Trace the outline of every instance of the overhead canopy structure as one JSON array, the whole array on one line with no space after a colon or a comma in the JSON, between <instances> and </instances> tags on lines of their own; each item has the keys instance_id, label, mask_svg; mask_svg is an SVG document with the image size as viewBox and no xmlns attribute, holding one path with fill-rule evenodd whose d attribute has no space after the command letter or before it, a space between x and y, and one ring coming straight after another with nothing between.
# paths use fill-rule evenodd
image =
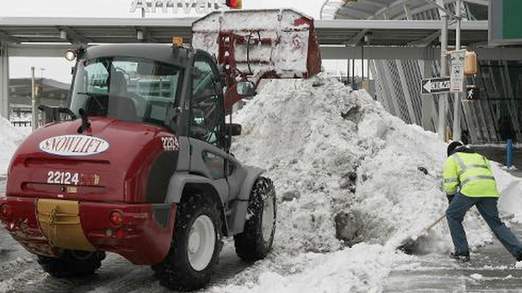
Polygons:
<instances>
[{"instance_id":1,"label":"overhead canopy structure","mask_svg":"<svg viewBox=\"0 0 522 293\"><path fill-rule=\"evenodd\" d=\"M370 59L392 59L403 60L414 59L431 60L438 59L440 52L437 47L440 22L433 18L423 19L406 17L420 9L420 3L433 0L367 0L354 2L344 5L345 0L331 0L327 3L336 1L342 4L336 13L338 20L315 20L315 26L321 48L322 59L361 59L362 57ZM5 117L7 112L8 80L9 73L8 57L18 56L37 57L61 57L66 49L83 44L126 43L149 42L170 43L173 36L183 37L190 44L193 18L134 18L130 19L114 18L54 18L0 17L0 114ZM478 47L487 40L488 30L487 20L463 21L462 41L463 45ZM509 60L516 58L522 54L519 48L482 48L480 54L481 58L499 58ZM486 0L465 0L463 1L482 3ZM454 34L450 33L449 42L453 44ZM392 20L394 15L399 15L401 11L404 15ZM454 24L450 24L450 29L454 29ZM449 3L455 0L445 0Z\"/></svg>"},{"instance_id":2,"label":"overhead canopy structure","mask_svg":"<svg viewBox=\"0 0 522 293\"><path fill-rule=\"evenodd\" d=\"M96 18L28 18L20 17L10 18L0 17L0 40L13 44L44 43L120 43L151 42L170 43L173 36L179 36L187 39L191 39L191 26L194 19L190 18L180 19L130 19ZM440 22L431 20L417 21L413 22L405 20L359 20L348 19L344 20L316 20L315 24L320 44L325 45L345 45L362 32L371 32L371 45L402 46L424 40L434 33L440 30ZM488 21L464 21L462 38L464 43L472 43L481 42L487 39Z\"/></svg>"},{"instance_id":3,"label":"overhead canopy structure","mask_svg":"<svg viewBox=\"0 0 522 293\"><path fill-rule=\"evenodd\" d=\"M324 4L328 9L323 9L321 17L327 17L327 13L331 14L332 8L337 8L332 16L336 19L407 19L411 20L426 19L436 19L435 14L430 17L429 13L433 13L432 9L437 7L434 0L365 0L361 1L345 0L329 0ZM488 6L488 0L462 0L467 3L479 7ZM444 0L444 3L447 5L455 2L457 0ZM422 18L418 15L425 12L427 13ZM487 11L486 9L484 17L487 17Z\"/></svg>"}]
</instances>

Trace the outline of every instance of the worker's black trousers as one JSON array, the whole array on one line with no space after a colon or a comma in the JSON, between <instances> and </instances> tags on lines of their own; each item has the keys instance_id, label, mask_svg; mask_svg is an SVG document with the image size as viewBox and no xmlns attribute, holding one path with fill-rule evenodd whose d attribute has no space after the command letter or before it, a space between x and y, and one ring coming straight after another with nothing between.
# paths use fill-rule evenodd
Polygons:
<instances>
[{"instance_id":1,"label":"worker's black trousers","mask_svg":"<svg viewBox=\"0 0 522 293\"><path fill-rule=\"evenodd\" d=\"M463 227L462 222L466 213L471 207L476 206L481 215L503 245L514 257L518 257L522 252L522 245L516 237L505 225L499 218L497 206L498 198L486 197L468 197L457 193L451 202L446 212L446 215L450 231L455 248L455 253L460 254L464 254L469 253L469 248L465 232Z\"/></svg>"}]
</instances>

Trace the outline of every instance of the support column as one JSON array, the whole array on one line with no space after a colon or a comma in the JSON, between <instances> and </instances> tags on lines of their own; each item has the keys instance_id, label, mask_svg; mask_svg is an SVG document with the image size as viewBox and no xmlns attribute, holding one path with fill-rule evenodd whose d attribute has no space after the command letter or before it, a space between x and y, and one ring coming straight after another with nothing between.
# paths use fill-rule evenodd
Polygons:
<instances>
[{"instance_id":1,"label":"support column","mask_svg":"<svg viewBox=\"0 0 522 293\"><path fill-rule=\"evenodd\" d=\"M9 93L9 60L8 47L6 43L0 43L0 116L6 119L9 119L9 97L8 99Z\"/></svg>"},{"instance_id":2,"label":"support column","mask_svg":"<svg viewBox=\"0 0 522 293\"><path fill-rule=\"evenodd\" d=\"M461 120L460 116L461 112L461 93L454 93L454 107L453 136L453 140L457 141L461 141ZM461 43L461 7L462 5L461 0L458 0L455 2L456 6L456 15L457 19L456 34L456 42L455 49L460 51Z\"/></svg>"},{"instance_id":3,"label":"support column","mask_svg":"<svg viewBox=\"0 0 522 293\"><path fill-rule=\"evenodd\" d=\"M443 10L439 8L439 12L442 24L440 43L441 41L441 46L440 77L446 77L448 73L447 68L447 57L448 35L448 17L447 13ZM440 139L445 142L447 112L448 106L448 94L440 94L439 97L439 110L438 112L439 118L437 131ZM444 7L444 0L437 0L438 6Z\"/></svg>"}]
</instances>

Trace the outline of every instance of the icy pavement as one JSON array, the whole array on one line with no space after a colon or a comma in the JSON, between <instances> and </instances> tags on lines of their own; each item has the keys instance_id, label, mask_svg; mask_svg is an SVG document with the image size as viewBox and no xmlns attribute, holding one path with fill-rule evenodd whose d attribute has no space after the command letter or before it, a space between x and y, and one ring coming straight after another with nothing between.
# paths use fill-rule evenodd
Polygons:
<instances>
[{"instance_id":1,"label":"icy pavement","mask_svg":"<svg viewBox=\"0 0 522 293\"><path fill-rule=\"evenodd\" d=\"M399 263L387 278L383 292L521 292L522 276L522 269L515 267L515 261L511 255L507 253L500 243L495 239L493 243L479 249L471 255L471 262L467 264L461 264L451 259L445 254L433 254L417 257L415 261L411 262ZM518 237L522 239L522 224L511 227Z\"/></svg>"},{"instance_id":2,"label":"icy pavement","mask_svg":"<svg viewBox=\"0 0 522 293\"><path fill-rule=\"evenodd\" d=\"M116 254L108 254L101 267L94 276L83 278L58 279L50 276L42 271L37 263L36 258L28 253L6 233L4 229L0 227L0 247L9 247L0 249L0 292L42 292L59 292L92 293L119 292L123 293L132 292L138 293L145 292L173 292L161 287L148 266L135 266ZM232 243L227 243L222 252L219 264L209 289L200 292L206 292L214 286L222 284L249 266L240 260L235 254Z\"/></svg>"},{"instance_id":3,"label":"icy pavement","mask_svg":"<svg viewBox=\"0 0 522 293\"><path fill-rule=\"evenodd\" d=\"M471 263L464 265L456 263L445 254L432 254L418 257L417 261L401 263L392 270L385 283L384 292L521 292L522 276L522 269L515 267L513 258L495 237L492 243L479 249L472 256ZM505 159L505 150L489 147L473 147L491 160L503 163ZM522 177L522 149L514 149L514 163L518 170L509 171L513 175ZM511 227L515 234L522 240L522 224L516 224ZM448 225L445 221L439 225Z\"/></svg>"}]
</instances>

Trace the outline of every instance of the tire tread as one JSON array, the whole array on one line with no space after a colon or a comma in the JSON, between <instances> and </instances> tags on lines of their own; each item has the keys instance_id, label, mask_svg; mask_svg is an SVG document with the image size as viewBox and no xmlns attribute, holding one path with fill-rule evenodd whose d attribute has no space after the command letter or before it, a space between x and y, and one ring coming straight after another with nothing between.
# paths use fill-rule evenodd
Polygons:
<instances>
[{"instance_id":1,"label":"tire tread","mask_svg":"<svg viewBox=\"0 0 522 293\"><path fill-rule=\"evenodd\" d=\"M263 238L261 225L263 208L263 200L265 196L271 197L274 202L274 213L276 213L275 196L275 189L273 183L269 178L259 177L252 188L247 214L248 212L249 218L245 223L245 227L243 232L234 236L234 241L236 253L242 260L251 262L265 258L272 248L272 244L274 236L274 232L273 232L267 246Z\"/></svg>"}]
</instances>

